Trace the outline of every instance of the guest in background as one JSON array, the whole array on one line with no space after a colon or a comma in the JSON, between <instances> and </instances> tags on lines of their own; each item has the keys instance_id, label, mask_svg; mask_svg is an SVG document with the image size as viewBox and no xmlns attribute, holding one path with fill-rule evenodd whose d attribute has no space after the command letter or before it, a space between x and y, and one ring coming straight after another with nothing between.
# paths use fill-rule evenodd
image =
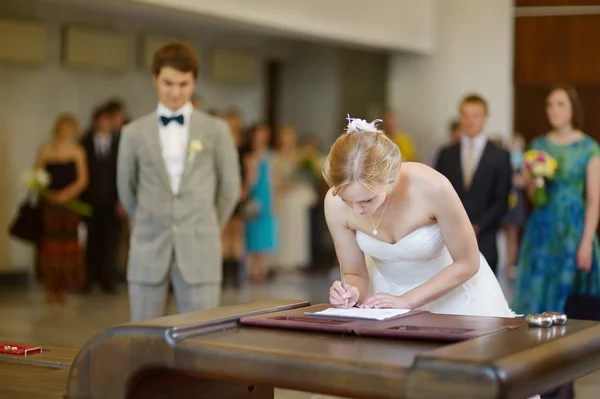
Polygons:
<instances>
[{"instance_id":1,"label":"guest in background","mask_svg":"<svg viewBox=\"0 0 600 399\"><path fill-rule=\"evenodd\" d=\"M103 107L108 115L111 125L113 133L119 134L124 126L129 123L129 119L126 112L125 107L121 101L117 99L114 99L107 102Z\"/></svg>"},{"instance_id":2,"label":"guest in background","mask_svg":"<svg viewBox=\"0 0 600 399\"><path fill-rule=\"evenodd\" d=\"M309 210L310 224L311 252L310 258L312 263L311 267L327 269L334 263L336 258L332 239L325 222L324 205L324 199L329 189L323 178L321 171L326 157L320 152L318 139L314 136L310 135L303 135L299 141L299 147L298 151L303 159L311 159L318 165L318 169L314 175L312 182L312 187L316 195L316 201Z\"/></svg>"},{"instance_id":3,"label":"guest in background","mask_svg":"<svg viewBox=\"0 0 600 399\"><path fill-rule=\"evenodd\" d=\"M117 238L116 261L116 275L119 281L125 281L126 267L128 258L131 226L130 222L123 208L120 203L117 207L117 213L119 221L119 235ZM115 135L114 139L118 141L121 132L124 126L130 121L123 103L118 99L111 99L103 106L111 121L112 130ZM95 132L87 132L92 134Z\"/></svg>"},{"instance_id":4,"label":"guest in background","mask_svg":"<svg viewBox=\"0 0 600 399\"><path fill-rule=\"evenodd\" d=\"M546 111L551 130L543 136L533 140L529 149L544 151L557 160L558 166L555 177L546 184L548 204L534 208L526 224L518 260L513 305L514 310L519 313L537 313L546 311L565 312L565 306L568 296L573 293L578 275L589 280L589 295L600 297L600 248L596 234L598 225L600 201L600 147L597 142L582 131L583 115L579 98L575 89L571 85L561 84L551 90L546 101ZM529 181L528 194L531 198L535 190L535 184Z\"/></svg>"},{"instance_id":5,"label":"guest in background","mask_svg":"<svg viewBox=\"0 0 600 399\"><path fill-rule=\"evenodd\" d=\"M522 172L523 161L525 145L525 141L523 137L516 132L513 136L509 150L512 169L513 170L511 191L509 197L509 210L502 221L507 239L507 273L510 278L514 278L516 271L516 264L519 247L519 236L520 230L524 227L527 216L525 192L524 190L526 182Z\"/></svg>"},{"instance_id":6,"label":"guest in background","mask_svg":"<svg viewBox=\"0 0 600 399\"><path fill-rule=\"evenodd\" d=\"M308 267L311 263L310 218L310 209L316 201L316 194L313 185L314 176L320 171L317 159L313 159L309 154L303 154L298 151L296 143L296 134L292 126L282 126L277 137L277 148L274 159L274 166L277 171L278 180L276 184L277 196L277 214L279 238L278 246L272 264L281 272L289 272Z\"/></svg>"},{"instance_id":7,"label":"guest in background","mask_svg":"<svg viewBox=\"0 0 600 399\"><path fill-rule=\"evenodd\" d=\"M460 104L460 121L462 136L459 142L442 150L435 168L448 178L459 195L470 219L477 237L479 248L495 273L498 261L498 254L496 240L501 220L507 210L511 181L511 171L510 158L507 151L490 142L483 132L488 113L488 107L486 102L481 96L472 94L465 97Z\"/></svg>"},{"instance_id":8,"label":"guest in background","mask_svg":"<svg viewBox=\"0 0 600 399\"><path fill-rule=\"evenodd\" d=\"M402 159L404 162L417 161L418 157L415 145L414 145L413 141L409 135L399 130L397 118L394 112L390 108L384 112L382 127L385 133L392 141L398 145L402 155Z\"/></svg>"},{"instance_id":9,"label":"guest in background","mask_svg":"<svg viewBox=\"0 0 600 399\"><path fill-rule=\"evenodd\" d=\"M490 142L494 144L500 148L507 150L507 146L505 144L503 139L501 135L500 135L497 134L490 137Z\"/></svg>"},{"instance_id":10,"label":"guest in background","mask_svg":"<svg viewBox=\"0 0 600 399\"><path fill-rule=\"evenodd\" d=\"M448 133L449 135L447 141L442 144L434 154L430 165L433 167L437 164L440 152L445 148L453 145L459 142L461 135L460 123L457 119L450 122Z\"/></svg>"},{"instance_id":11,"label":"guest in background","mask_svg":"<svg viewBox=\"0 0 600 399\"><path fill-rule=\"evenodd\" d=\"M79 133L78 123L72 115L64 114L58 117L54 124L52 141L43 147L38 154L35 165L35 169L44 169L50 176L50 184L48 188L55 192L41 198L42 218L42 236L38 258L41 277L47 291L47 300L52 303L66 303L66 291L75 288L81 288L85 282L84 254L80 246L78 233L81 220L80 216L64 207L67 202L77 199L88 183L88 174L85 151L76 141Z\"/></svg>"},{"instance_id":12,"label":"guest in background","mask_svg":"<svg viewBox=\"0 0 600 399\"><path fill-rule=\"evenodd\" d=\"M237 286L239 279L239 273L242 268L242 264L244 256L244 248L245 244L244 235L244 220L240 202L236 207L232 216L226 226L222 234L223 268L223 282L224 286L231 284ZM239 155L240 163L240 168L242 172L242 182L245 172L242 164L243 156L242 146L243 140L241 118L239 112L235 109L230 109L225 113L225 118L230 128L231 133ZM246 195L241 187L241 199L243 200Z\"/></svg>"},{"instance_id":13,"label":"guest in background","mask_svg":"<svg viewBox=\"0 0 600 399\"><path fill-rule=\"evenodd\" d=\"M596 232L598 226L600 201L600 147L596 141L583 132L583 113L577 91L569 84L559 84L551 89L546 99L546 113L551 129L543 136L533 140L529 149L544 151L557 160L558 166L555 177L546 184L548 201L545 205L534 207L525 227L517 267L517 273L511 306L518 313L562 312L573 318L580 318L585 309L567 309L567 299L572 294L586 294L591 298L600 298L600 247ZM575 397L573 384L569 383L542 395L542 399L569 399ZM527 183L527 196L532 199L536 188L535 179Z\"/></svg>"},{"instance_id":14,"label":"guest in background","mask_svg":"<svg viewBox=\"0 0 600 399\"><path fill-rule=\"evenodd\" d=\"M245 156L244 161L245 175L244 190L247 194L248 199L256 204L258 211L257 215L246 220L245 231L246 250L248 254L248 264L251 281L255 283L263 282L267 278L269 270L270 255L276 250L277 245L276 220L274 212L275 200L275 188L274 183L277 179L273 176L275 172L273 165L273 155L269 149L270 129L266 123L259 123L250 130L249 137L249 151Z\"/></svg>"},{"instance_id":15,"label":"guest in background","mask_svg":"<svg viewBox=\"0 0 600 399\"><path fill-rule=\"evenodd\" d=\"M87 243L86 247L87 283L84 291L89 293L94 282L98 282L105 292L113 293L116 276L117 249L120 227L119 219L122 212L122 208L118 201L116 182L116 173L119 135L113 132L115 128L112 118L111 109L102 107L94 111L92 132L82 138L82 145L86 152L87 165L89 173L89 185L82 195L83 200L92 205L94 212L92 216L87 219Z\"/></svg>"},{"instance_id":16,"label":"guest in background","mask_svg":"<svg viewBox=\"0 0 600 399\"><path fill-rule=\"evenodd\" d=\"M199 96L195 94L194 94L191 101L192 105L194 108L194 109L198 110L202 109L202 98Z\"/></svg>"},{"instance_id":17,"label":"guest in background","mask_svg":"<svg viewBox=\"0 0 600 399\"><path fill-rule=\"evenodd\" d=\"M459 142L462 134L461 131L460 123L458 120L454 120L450 123L449 130L449 140L447 144L448 145L453 145Z\"/></svg>"}]
</instances>

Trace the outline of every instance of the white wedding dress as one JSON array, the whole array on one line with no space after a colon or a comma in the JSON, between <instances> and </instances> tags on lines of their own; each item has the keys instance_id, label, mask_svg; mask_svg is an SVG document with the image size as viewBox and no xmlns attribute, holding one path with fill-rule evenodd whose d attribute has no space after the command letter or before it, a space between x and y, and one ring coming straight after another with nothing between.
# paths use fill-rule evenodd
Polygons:
<instances>
[{"instance_id":1,"label":"white wedding dress","mask_svg":"<svg viewBox=\"0 0 600 399\"><path fill-rule=\"evenodd\" d=\"M359 231L356 234L357 243L366 256L370 279L369 295L382 292L398 296L426 282L452 263L453 261L443 239L441 231L437 223L419 228L393 244L386 243ZM478 273L466 282L447 294L419 309L435 313L503 317L514 317L515 313L511 311L496 277L484 257L480 253L480 265Z\"/></svg>"},{"instance_id":2,"label":"white wedding dress","mask_svg":"<svg viewBox=\"0 0 600 399\"><path fill-rule=\"evenodd\" d=\"M360 231L356 232L357 243L365 255L370 278L369 295L379 292L400 295L420 285L434 276L453 262L442 236L439 226L435 224L419 228L394 244L390 244L376 239ZM484 257L480 253L480 267L478 273L468 281L444 296L420 308L436 313L501 317L514 317L515 313L511 311L499 284L495 276ZM332 396L313 395L310 399L339 399ZM529 399L540 399L539 394Z\"/></svg>"}]
</instances>

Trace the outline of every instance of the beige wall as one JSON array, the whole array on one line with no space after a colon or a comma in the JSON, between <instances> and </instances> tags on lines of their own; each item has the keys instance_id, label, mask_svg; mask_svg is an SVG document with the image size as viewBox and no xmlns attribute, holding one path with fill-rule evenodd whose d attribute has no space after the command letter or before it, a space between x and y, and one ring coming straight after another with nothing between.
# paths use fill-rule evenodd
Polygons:
<instances>
[{"instance_id":1,"label":"beige wall","mask_svg":"<svg viewBox=\"0 0 600 399\"><path fill-rule=\"evenodd\" d=\"M321 46L308 46L297 53L294 60L284 66L282 101L282 120L295 126L300 134L309 134L319 137L323 150L327 150L346 124L346 115L368 119L380 118L380 111L385 102L387 75L386 71L388 59L387 54Z\"/></svg>"},{"instance_id":2,"label":"beige wall","mask_svg":"<svg viewBox=\"0 0 600 399\"><path fill-rule=\"evenodd\" d=\"M489 101L490 115L486 131L493 134L499 133L507 137L512 133L512 110L513 26L513 2L509 0L437 0L436 23L437 29L436 50L431 56L421 56L406 54L394 56L390 62L388 88L388 100L398 113L404 129L414 137L422 160L427 162L441 143L445 142L448 136L447 126L451 119L456 117L459 99L469 92L478 92Z\"/></svg>"}]
</instances>

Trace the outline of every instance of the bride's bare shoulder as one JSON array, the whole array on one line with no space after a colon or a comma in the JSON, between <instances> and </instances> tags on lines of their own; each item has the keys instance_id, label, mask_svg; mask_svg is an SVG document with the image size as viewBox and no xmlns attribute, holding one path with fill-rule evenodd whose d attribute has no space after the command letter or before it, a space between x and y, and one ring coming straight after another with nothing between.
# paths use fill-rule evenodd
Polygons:
<instances>
[{"instance_id":1,"label":"bride's bare shoulder","mask_svg":"<svg viewBox=\"0 0 600 399\"><path fill-rule=\"evenodd\" d=\"M334 210L341 209L341 206L345 204L343 202L342 199L338 196L333 194L334 190L334 188L330 188L326 193L324 201L325 209Z\"/></svg>"},{"instance_id":2,"label":"bride's bare shoulder","mask_svg":"<svg viewBox=\"0 0 600 399\"><path fill-rule=\"evenodd\" d=\"M446 194L455 190L449 180L442 174L437 171L433 168L421 163L412 162L406 165L407 169L407 173L419 192L426 196L436 196Z\"/></svg>"},{"instance_id":3,"label":"bride's bare shoulder","mask_svg":"<svg viewBox=\"0 0 600 399\"><path fill-rule=\"evenodd\" d=\"M348 208L343 201L339 196L333 194L334 189L330 188L327 193L325 197L324 204L325 215L327 219L332 220L343 221L345 222L347 218L347 210Z\"/></svg>"}]
</instances>

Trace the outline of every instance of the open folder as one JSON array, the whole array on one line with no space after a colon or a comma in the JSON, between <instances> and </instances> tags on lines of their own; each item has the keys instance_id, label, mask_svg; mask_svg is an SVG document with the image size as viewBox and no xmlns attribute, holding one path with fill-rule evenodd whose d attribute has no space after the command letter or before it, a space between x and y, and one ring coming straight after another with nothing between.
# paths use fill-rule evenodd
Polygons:
<instances>
[{"instance_id":1,"label":"open folder","mask_svg":"<svg viewBox=\"0 0 600 399\"><path fill-rule=\"evenodd\" d=\"M287 329L331 333L360 335L364 336L441 341L463 341L502 331L527 327L526 319L493 317L438 314L420 310L388 309L388 313L372 312L367 312L368 318L360 316L359 308L330 310L333 306L326 304L322 304L289 310L244 317L239 320L242 325L269 328Z\"/></svg>"}]
</instances>

